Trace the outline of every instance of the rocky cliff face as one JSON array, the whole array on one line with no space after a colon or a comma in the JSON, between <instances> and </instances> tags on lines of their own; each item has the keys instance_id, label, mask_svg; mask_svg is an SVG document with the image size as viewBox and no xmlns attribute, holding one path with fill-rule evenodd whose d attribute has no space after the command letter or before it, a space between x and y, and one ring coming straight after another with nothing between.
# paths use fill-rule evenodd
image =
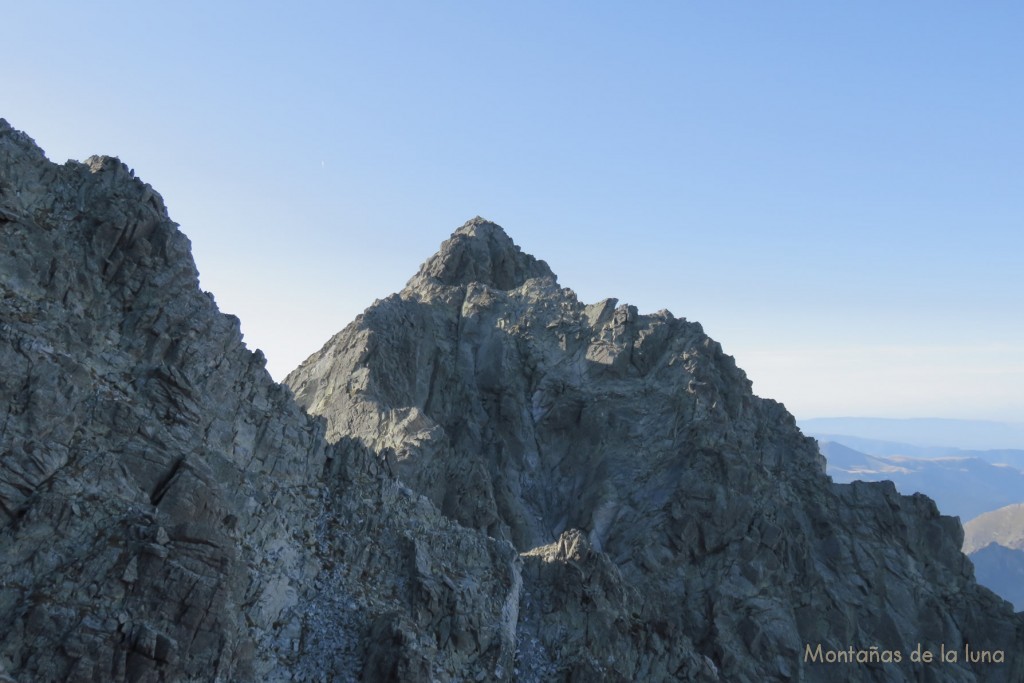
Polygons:
<instances>
[{"instance_id":1,"label":"rocky cliff face","mask_svg":"<svg viewBox=\"0 0 1024 683\"><path fill-rule=\"evenodd\" d=\"M349 440L326 444L321 423L308 417L264 370L262 356L244 349L237 320L219 313L211 297L199 290L188 241L168 218L161 197L117 160L103 157L57 167L27 137L0 120L0 450L0 681L75 681L447 680L468 675L490 678L512 667L519 581L516 555L508 546L456 526L382 470L374 457Z\"/></svg>"},{"instance_id":2,"label":"rocky cliff face","mask_svg":"<svg viewBox=\"0 0 1024 683\"><path fill-rule=\"evenodd\" d=\"M959 527L923 497L901 497L888 485L835 486L823 475L815 445L800 434L781 405L754 397L742 372L698 326L664 312L646 317L611 300L586 307L558 285L546 264L520 252L499 227L478 219L461 228L399 294L376 304L288 378L309 417L242 344L238 324L199 289L187 239L168 218L160 197L115 158L52 165L27 137L0 121L0 499L0 680L33 681L879 680L1022 681L1022 620L973 581L960 549ZM804 662L805 647L911 650L916 644L1004 651L1002 664L817 664Z\"/></svg>"},{"instance_id":3,"label":"rocky cliff face","mask_svg":"<svg viewBox=\"0 0 1024 683\"><path fill-rule=\"evenodd\" d=\"M905 680L1020 680L1021 623L995 596L973 584L970 564L959 551L962 533L955 519L940 516L929 498L899 496L891 483L835 485L825 476L815 442L802 436L781 404L753 396L746 376L699 325L663 311L649 316L611 299L587 306L560 285L546 264L520 252L500 227L477 218L456 231L400 293L375 304L285 379L302 405L327 419L327 439L355 438L379 454L398 477L463 526L512 543L522 555L524 597L518 624L519 670L525 679L620 680ZM1011 661L1002 665L925 667L905 661L919 642L928 647L1001 649ZM877 648L902 652L904 662L848 666L805 662L806 647L820 644L825 652Z\"/></svg>"}]
</instances>

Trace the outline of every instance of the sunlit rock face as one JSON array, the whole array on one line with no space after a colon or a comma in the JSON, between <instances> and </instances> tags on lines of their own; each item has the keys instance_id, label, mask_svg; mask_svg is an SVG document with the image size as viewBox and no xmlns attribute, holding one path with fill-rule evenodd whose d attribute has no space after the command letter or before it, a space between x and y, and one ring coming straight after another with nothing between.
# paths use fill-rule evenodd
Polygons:
<instances>
[{"instance_id":1,"label":"sunlit rock face","mask_svg":"<svg viewBox=\"0 0 1024 683\"><path fill-rule=\"evenodd\" d=\"M0 558L0 681L409 681L570 680L815 681L1023 681L1021 618L972 580L956 521L938 516L928 498L899 496L888 484L834 486L823 474L815 444L801 435L782 406L753 396L741 370L696 324L663 312L647 316L610 300L586 306L558 284L548 265L520 251L500 227L478 218L461 227L400 293L375 304L288 378L291 390L271 382L260 353L245 349L237 323L199 289L188 241L169 218L159 195L116 158L52 165L28 137L0 121ZM919 642L934 649L1003 653L1003 660L915 665L907 658ZM804 661L818 646L824 655L876 647L903 654L904 661L842 664Z\"/></svg>"},{"instance_id":2,"label":"sunlit rock face","mask_svg":"<svg viewBox=\"0 0 1024 683\"><path fill-rule=\"evenodd\" d=\"M970 565L959 551L961 531L955 519L940 516L928 498L899 496L890 483L835 486L826 476L815 442L803 436L781 404L754 396L745 375L699 325L663 311L648 316L613 299L587 305L558 283L548 265L522 252L499 226L477 217L458 229L398 294L375 303L284 380L307 411L327 418L327 439L355 438L375 452L392 473L461 525L513 544L522 555L523 596L518 624L519 670L524 679L633 680L837 680L834 665L808 661L807 646L833 652L872 647L901 653L904 661L855 664L840 676L850 680L916 680L921 672L908 658L918 642L962 649L966 642L1005 652L1007 663L983 669L958 662L928 671L937 680L1011 680L1020 673L1021 623L1000 600L973 584Z\"/></svg>"}]
</instances>

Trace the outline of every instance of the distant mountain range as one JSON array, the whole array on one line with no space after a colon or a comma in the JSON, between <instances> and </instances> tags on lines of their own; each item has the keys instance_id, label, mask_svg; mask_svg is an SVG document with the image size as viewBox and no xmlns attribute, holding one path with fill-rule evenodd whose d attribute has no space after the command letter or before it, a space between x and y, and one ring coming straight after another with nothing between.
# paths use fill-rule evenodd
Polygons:
<instances>
[{"instance_id":1,"label":"distant mountain range","mask_svg":"<svg viewBox=\"0 0 1024 683\"><path fill-rule=\"evenodd\" d=\"M1024 551L1024 504L1013 504L982 515L964 524L965 536L964 551L970 553L978 550L992 543L997 543L1007 548Z\"/></svg>"},{"instance_id":2,"label":"distant mountain range","mask_svg":"<svg viewBox=\"0 0 1024 683\"><path fill-rule=\"evenodd\" d=\"M828 461L828 472L836 482L892 480L903 494L921 492L933 497L943 514L959 516L963 522L1006 505L1024 502L1024 424L930 418L910 419L854 418L817 418L797 422L804 432L818 440L821 451Z\"/></svg>"},{"instance_id":3,"label":"distant mountain range","mask_svg":"<svg viewBox=\"0 0 1024 683\"><path fill-rule=\"evenodd\" d=\"M882 457L903 456L923 459L954 458L978 458L994 465L1007 465L1024 471L1024 449L997 449L969 450L948 446L922 446L900 442L888 441L844 434L809 432L804 432L822 442L832 442L839 443L864 454Z\"/></svg>"},{"instance_id":4,"label":"distant mountain range","mask_svg":"<svg viewBox=\"0 0 1024 683\"><path fill-rule=\"evenodd\" d=\"M888 454L876 455L863 452L838 441L824 441L819 439L819 448L827 460L827 472L837 483L848 483L855 480L870 481L892 480L902 494L922 492L934 499L943 514L959 516L963 522L1006 505L1024 502L1024 471L1008 464L994 464L978 454L938 457L918 457ZM1024 459L1024 451L1019 451L1009 460Z\"/></svg>"},{"instance_id":5,"label":"distant mountain range","mask_svg":"<svg viewBox=\"0 0 1024 683\"><path fill-rule=\"evenodd\" d=\"M932 418L895 419L860 417L798 419L798 424L803 431L812 436L817 434L848 435L869 439L915 445L919 447L933 447L972 450L1017 449L1024 450L1024 423L1015 423L975 420L963 420Z\"/></svg>"}]
</instances>

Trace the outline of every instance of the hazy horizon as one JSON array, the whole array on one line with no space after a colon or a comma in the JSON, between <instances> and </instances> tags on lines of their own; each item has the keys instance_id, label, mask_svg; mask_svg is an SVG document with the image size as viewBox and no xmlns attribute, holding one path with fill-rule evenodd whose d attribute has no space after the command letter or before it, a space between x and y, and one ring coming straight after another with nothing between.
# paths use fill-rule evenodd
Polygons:
<instances>
[{"instance_id":1,"label":"hazy horizon","mask_svg":"<svg viewBox=\"0 0 1024 683\"><path fill-rule=\"evenodd\" d=\"M248 347L263 350L278 381L375 300L399 290L456 227L478 214L501 225L524 250L543 260L587 304L611 296L651 313L663 308L701 324L751 377L756 394L780 401L800 419L835 416L934 417L1020 422L1024 417L1024 275L1022 90L1017 86L1024 45L1017 35L1024 6L825 6L805 1L782 6L659 5L640 8L598 3L579 9L542 5L342 5L318 2L299 9L257 3L157 6L113 1L97 7L66 3L20 3L6 9L8 68L0 98L0 116L31 136L58 163L95 154L118 156L159 192L191 241L202 283L225 312L239 316Z\"/></svg>"},{"instance_id":2,"label":"hazy horizon","mask_svg":"<svg viewBox=\"0 0 1024 683\"><path fill-rule=\"evenodd\" d=\"M882 418L867 416L844 417L835 416L807 419L797 418L798 426L807 434L829 438L838 437L860 437L869 441L892 442L927 448L950 448L965 451L992 451L1004 449L1024 450L1024 422L952 419L920 417L905 419ZM846 441L846 445L857 448L857 444ZM902 455L915 455L903 451Z\"/></svg>"}]
</instances>

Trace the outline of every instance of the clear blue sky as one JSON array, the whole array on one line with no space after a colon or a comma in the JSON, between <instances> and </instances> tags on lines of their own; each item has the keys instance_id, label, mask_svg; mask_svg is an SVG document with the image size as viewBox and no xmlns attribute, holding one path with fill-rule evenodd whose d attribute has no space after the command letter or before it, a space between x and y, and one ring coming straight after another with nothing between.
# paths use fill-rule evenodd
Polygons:
<instances>
[{"instance_id":1,"label":"clear blue sky","mask_svg":"<svg viewBox=\"0 0 1024 683\"><path fill-rule=\"evenodd\" d=\"M504 3L481 1L426 3L18 2L5 7L0 115L33 136L55 162L102 153L117 155L164 196L173 217L191 237L203 287L213 292L223 310L240 316L248 345L263 349L278 380L371 302L399 289L454 228L478 214L501 224L525 250L548 261L563 283L589 303L607 296L699 321L750 374L756 393L783 401L800 419L831 415L932 416L1024 421L1024 3L797 2Z\"/></svg>"}]
</instances>

